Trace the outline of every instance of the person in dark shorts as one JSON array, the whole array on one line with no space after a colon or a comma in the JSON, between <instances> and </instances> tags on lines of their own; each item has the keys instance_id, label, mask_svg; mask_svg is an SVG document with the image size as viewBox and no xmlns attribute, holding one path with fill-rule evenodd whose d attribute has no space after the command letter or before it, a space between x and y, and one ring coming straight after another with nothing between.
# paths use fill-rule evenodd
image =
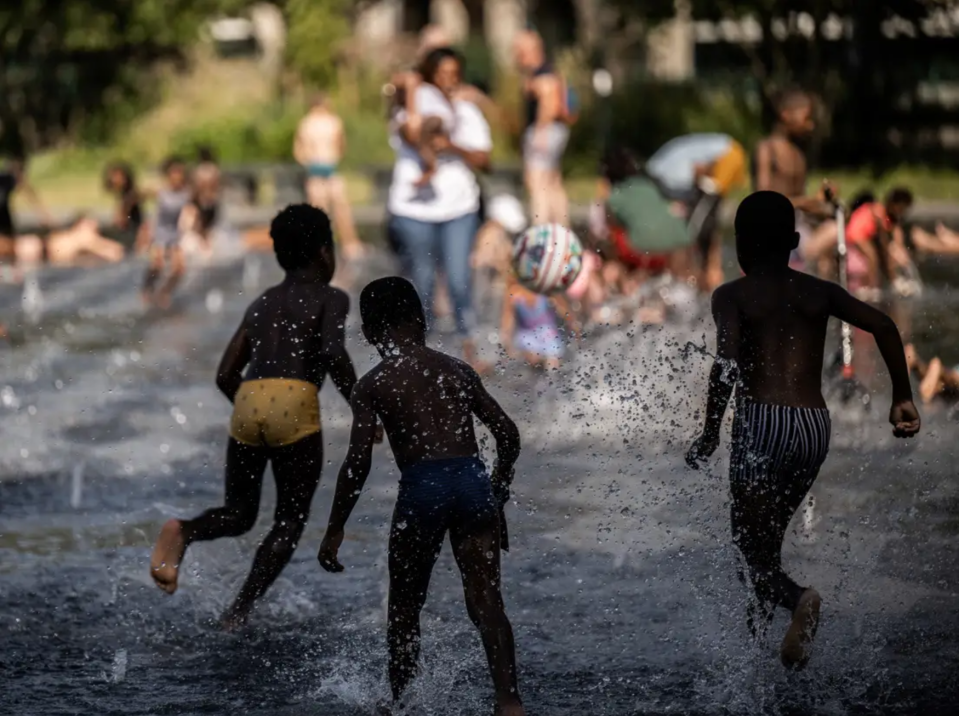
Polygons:
<instances>
[{"instance_id":1,"label":"person in dark shorts","mask_svg":"<svg viewBox=\"0 0 959 716\"><path fill-rule=\"evenodd\" d=\"M735 221L737 255L745 276L715 289L712 302L717 331L717 356L711 372L703 432L688 451L687 462L694 469L717 449L725 409L735 387L736 401L730 469L732 536L744 559L747 573L758 601L750 608L750 628L762 637L777 605L792 611L792 620L781 646L781 659L788 668L801 669L807 665L819 619L821 598L815 589L798 586L783 570L780 551L790 520L806 496L828 454L831 420L820 388L828 318L835 317L873 335L891 376L893 392L889 418L895 437L912 437L920 430L920 418L913 401L903 344L896 325L887 315L856 299L839 286L789 268L789 255L799 242L793 203L782 194L763 190L748 197L740 204Z\"/></svg>"},{"instance_id":2,"label":"person in dark shorts","mask_svg":"<svg viewBox=\"0 0 959 716\"><path fill-rule=\"evenodd\" d=\"M132 248L137 242L145 218L142 204L143 198L137 186L134 171L128 163L119 161L109 164L104 173L104 186L107 192L115 196L117 201L113 227L106 229L112 238L120 242L126 248Z\"/></svg>"},{"instance_id":3,"label":"person in dark shorts","mask_svg":"<svg viewBox=\"0 0 959 716\"><path fill-rule=\"evenodd\" d=\"M323 463L323 440L318 393L328 373L344 398L349 399L357 377L344 343L344 328L350 303L346 293L329 285L336 266L329 218L320 210L304 204L287 207L275 217L270 227L277 259L286 272L284 280L261 295L250 306L224 354L218 371L217 386L234 405L226 457L225 505L207 511L191 521L170 520L163 526L151 559L150 574L159 587L170 594L176 590L178 573L187 546L193 542L243 535L253 527L257 517L263 477L268 461L272 466L277 489L277 503L273 526L258 548L253 567L236 600L223 617L222 624L228 629L244 623L258 598L264 594L290 560L307 521Z\"/></svg>"},{"instance_id":4,"label":"person in dark shorts","mask_svg":"<svg viewBox=\"0 0 959 716\"><path fill-rule=\"evenodd\" d=\"M377 417L381 418L402 475L389 542L390 583L388 617L389 675L394 699L399 699L415 676L420 646L420 613L426 599L431 573L447 532L462 576L468 614L480 632L495 687L497 715L520 716L525 713L518 694L513 635L501 596L500 551L505 534L501 514L509 496L514 464L521 450L518 428L486 390L476 372L464 362L425 346L426 322L422 303L411 282L396 276L373 281L361 292L360 305L364 334L384 359L358 382L352 396L353 424L348 455L341 468L327 530L317 557L324 569L335 573L344 570L337 557L346 524L368 476ZM498 458L491 477L480 460L472 417L477 417L496 438Z\"/></svg>"},{"instance_id":5,"label":"person in dark shorts","mask_svg":"<svg viewBox=\"0 0 959 716\"><path fill-rule=\"evenodd\" d=\"M161 308L168 308L172 300L172 294L185 272L185 263L181 242L184 231L184 209L191 203L192 194L184 161L177 157L170 157L163 163L165 186L156 193L156 218L150 235L149 266L145 275L142 293L146 305L155 304ZM165 283L157 286L165 270L168 274Z\"/></svg>"}]
</instances>

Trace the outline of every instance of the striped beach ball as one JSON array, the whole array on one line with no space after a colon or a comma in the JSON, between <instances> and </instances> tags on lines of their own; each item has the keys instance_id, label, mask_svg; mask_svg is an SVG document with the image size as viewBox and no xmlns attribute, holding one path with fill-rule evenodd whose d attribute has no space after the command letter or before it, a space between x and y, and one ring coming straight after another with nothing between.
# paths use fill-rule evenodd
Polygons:
<instances>
[{"instance_id":1,"label":"striped beach ball","mask_svg":"<svg viewBox=\"0 0 959 716\"><path fill-rule=\"evenodd\" d=\"M571 230L558 224L545 224L531 227L517 238L513 251L513 266L520 283L536 293L545 294L564 291L574 282L582 269L583 253L581 242Z\"/></svg>"}]
</instances>

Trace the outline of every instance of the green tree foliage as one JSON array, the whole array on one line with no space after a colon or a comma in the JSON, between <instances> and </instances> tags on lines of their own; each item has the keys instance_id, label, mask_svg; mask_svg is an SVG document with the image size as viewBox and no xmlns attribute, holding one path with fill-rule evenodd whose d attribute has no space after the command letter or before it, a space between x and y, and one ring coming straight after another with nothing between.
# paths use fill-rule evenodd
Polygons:
<instances>
[{"instance_id":1,"label":"green tree foliage","mask_svg":"<svg viewBox=\"0 0 959 716\"><path fill-rule=\"evenodd\" d=\"M128 119L139 103L156 91L143 72L162 59L179 60L196 40L205 20L220 13L231 11L244 4L239 0L24 0L0 3L0 149L30 151L83 131L103 136L117 123Z\"/></svg>"},{"instance_id":2,"label":"green tree foliage","mask_svg":"<svg viewBox=\"0 0 959 716\"><path fill-rule=\"evenodd\" d=\"M359 3L355 0L286 0L283 6L288 28L287 45L287 59L291 69L295 70L305 82L318 87L328 87L335 81L337 64L344 41L350 37L352 16Z\"/></svg>"}]
</instances>

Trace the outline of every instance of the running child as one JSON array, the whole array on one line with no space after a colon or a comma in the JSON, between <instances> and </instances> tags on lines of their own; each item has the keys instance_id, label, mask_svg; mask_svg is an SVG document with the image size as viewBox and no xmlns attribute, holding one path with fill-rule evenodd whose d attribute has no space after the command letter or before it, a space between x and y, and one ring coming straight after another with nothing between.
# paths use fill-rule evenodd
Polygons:
<instances>
[{"instance_id":1,"label":"running child","mask_svg":"<svg viewBox=\"0 0 959 716\"><path fill-rule=\"evenodd\" d=\"M745 276L718 288L713 295L713 313L717 329L717 357L710 375L704 429L685 457L692 468L713 454L719 443L723 415L734 388L737 395L730 466L732 539L742 553L757 601L750 610L749 626L757 636L763 635L777 605L789 609L793 616L781 647L781 660L787 668L803 669L808 662L819 619L821 599L816 589L798 586L782 569L781 549L788 524L813 483L828 454L831 420L820 388L828 320L833 316L873 335L892 379L892 405L889 417L895 437L913 437L920 429L920 419L913 401L904 351L897 327L887 315L854 298L835 284L789 269L789 256L798 243L793 206L787 197L774 192L756 192L741 203L735 221L737 255Z\"/></svg>"},{"instance_id":2,"label":"running child","mask_svg":"<svg viewBox=\"0 0 959 716\"><path fill-rule=\"evenodd\" d=\"M171 519L163 527L151 558L151 575L158 587L171 594L177 589L177 581L185 550L192 542L239 536L252 529L257 519L263 476L268 462L272 464L277 490L277 502L273 526L259 547L249 576L221 622L226 629L244 624L256 601L268 589L291 558L306 523L323 464L323 441L318 394L327 373L347 401L357 380L354 367L344 345L344 326L350 305L347 294L329 285L335 268L331 223L325 213L307 205L288 206L273 219L271 230L277 260L286 273L284 280L253 301L225 352L217 374L217 386L234 405L226 457L225 504L186 521Z\"/></svg>"},{"instance_id":3,"label":"running child","mask_svg":"<svg viewBox=\"0 0 959 716\"><path fill-rule=\"evenodd\" d=\"M389 676L394 699L399 699L416 675L420 641L420 613L426 599L431 573L447 532L462 576L468 614L480 632L495 687L497 715L520 716L525 713L518 694L513 636L501 596L500 554L503 507L508 500L514 465L520 451L520 435L514 423L485 389L476 372L465 363L425 346L426 323L422 304L411 282L392 276L372 282L361 292L360 305L364 334L384 359L358 382L352 396L353 422L349 451L339 475L328 527L317 557L323 567L332 573L344 570L337 557L346 524L368 476L377 417L381 418L402 475L389 543L390 586L388 616ZM490 477L480 460L472 416L489 428L497 442L498 461Z\"/></svg>"},{"instance_id":4,"label":"running child","mask_svg":"<svg viewBox=\"0 0 959 716\"><path fill-rule=\"evenodd\" d=\"M145 275L142 293L144 302L148 305L154 304L163 309L169 308L172 301L172 294L185 272L184 254L180 244L184 226L183 210L190 203L192 195L186 166L183 160L177 157L170 157L164 163L162 169L166 185L156 193L156 217L149 243L149 266ZM163 284L157 286L166 271L167 277Z\"/></svg>"}]
</instances>

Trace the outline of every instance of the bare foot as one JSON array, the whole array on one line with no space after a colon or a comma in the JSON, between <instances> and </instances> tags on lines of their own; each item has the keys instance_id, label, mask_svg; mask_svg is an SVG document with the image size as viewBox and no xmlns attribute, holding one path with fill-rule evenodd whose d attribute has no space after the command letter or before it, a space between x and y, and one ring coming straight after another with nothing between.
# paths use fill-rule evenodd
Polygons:
<instances>
[{"instance_id":1,"label":"bare foot","mask_svg":"<svg viewBox=\"0 0 959 716\"><path fill-rule=\"evenodd\" d=\"M178 570L186 549L186 542L182 533L182 525L179 520L171 519L166 522L162 528L151 557L150 574L158 587L169 594L173 594L177 590Z\"/></svg>"},{"instance_id":2,"label":"bare foot","mask_svg":"<svg viewBox=\"0 0 959 716\"><path fill-rule=\"evenodd\" d=\"M811 655L812 642L815 636L820 617L821 597L815 589L807 588L801 597L793 615L791 623L783 640L781 648L781 661L788 669L801 670L807 665Z\"/></svg>"},{"instance_id":3,"label":"bare foot","mask_svg":"<svg viewBox=\"0 0 959 716\"><path fill-rule=\"evenodd\" d=\"M517 704L503 705L498 705L494 711L494 716L525 716L526 712L522 704L516 703Z\"/></svg>"}]
</instances>

